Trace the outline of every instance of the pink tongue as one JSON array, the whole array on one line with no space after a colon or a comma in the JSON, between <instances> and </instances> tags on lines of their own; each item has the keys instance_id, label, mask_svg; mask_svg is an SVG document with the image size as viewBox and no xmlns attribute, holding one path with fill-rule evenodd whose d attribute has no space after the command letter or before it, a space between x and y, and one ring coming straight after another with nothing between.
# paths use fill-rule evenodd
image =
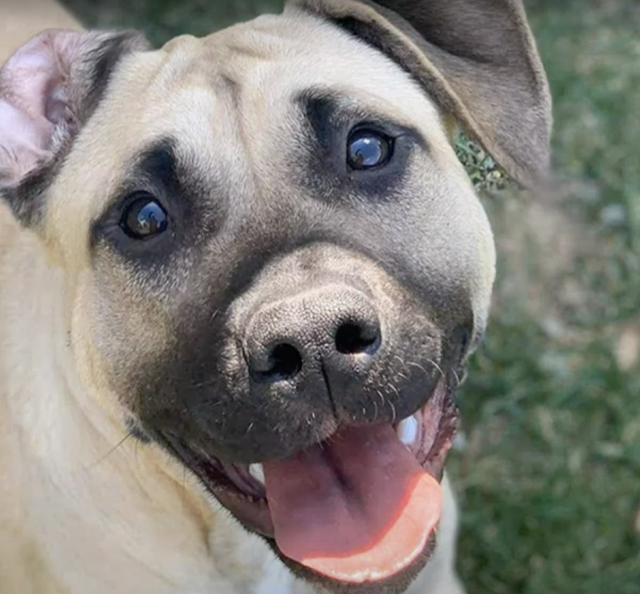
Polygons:
<instances>
[{"instance_id":1,"label":"pink tongue","mask_svg":"<svg viewBox=\"0 0 640 594\"><path fill-rule=\"evenodd\" d=\"M287 459L264 463L266 491L278 547L285 556L332 579L352 583L360 583L387 579L410 565L422 551L441 514L441 491L439 483L422 469L411 452L400 442L392 426L372 426L345 431L324 444Z\"/></svg>"}]
</instances>

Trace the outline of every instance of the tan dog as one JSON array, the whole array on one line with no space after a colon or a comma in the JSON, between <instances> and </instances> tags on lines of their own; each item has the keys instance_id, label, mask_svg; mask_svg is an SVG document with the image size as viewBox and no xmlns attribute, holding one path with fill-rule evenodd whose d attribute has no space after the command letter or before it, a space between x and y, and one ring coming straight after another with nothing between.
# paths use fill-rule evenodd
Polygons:
<instances>
[{"instance_id":1,"label":"tan dog","mask_svg":"<svg viewBox=\"0 0 640 594\"><path fill-rule=\"evenodd\" d=\"M0 561L1 594L300 594L310 592L453 594L461 592L453 569L456 526L455 504L447 480L439 482L457 418L452 398L461 369L485 330L494 275L494 249L489 223L448 138L445 121L456 120L478 138L511 175L526 185L544 173L548 159L550 108L546 80L519 0L433 0L429 1L291 0L282 16L266 16L200 40L181 36L155 52L139 34L49 31L24 44L0 71Z\"/></svg>"}]
</instances>

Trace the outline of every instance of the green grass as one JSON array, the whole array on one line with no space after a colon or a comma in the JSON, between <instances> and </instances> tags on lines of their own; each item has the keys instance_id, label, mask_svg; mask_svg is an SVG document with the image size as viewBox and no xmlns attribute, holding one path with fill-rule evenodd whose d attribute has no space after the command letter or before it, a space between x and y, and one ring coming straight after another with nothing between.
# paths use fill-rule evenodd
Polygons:
<instances>
[{"instance_id":1,"label":"green grass","mask_svg":"<svg viewBox=\"0 0 640 594\"><path fill-rule=\"evenodd\" d=\"M463 509L459 567L470 594L604 594L635 594L640 591L640 536L633 525L640 498L640 367L636 361L623 367L617 353L622 333L633 333L640 308L640 157L640 4L633 0L530 0L527 5L555 96L555 165L563 181L547 192L521 197L508 190L484 198L495 227L499 250L499 270L493 318L486 341L475 358L460 397L465 442L453 453L451 467ZM67 1L90 24L142 27L157 42L186 31L200 35L262 11L278 10L279 1L152 0ZM492 162L463 141L459 150L478 186L494 188L501 179L489 176Z\"/></svg>"},{"instance_id":2,"label":"green grass","mask_svg":"<svg viewBox=\"0 0 640 594\"><path fill-rule=\"evenodd\" d=\"M547 194L528 197L539 204L512 204L514 196L495 196L486 200L499 230L499 275L494 313L487 341L474 360L462 398L467 445L455 458L455 475L464 511L459 565L471 592L544 594L549 592L593 594L640 592L640 538L633 525L640 498L640 374L637 364L623 371L615 353L621 331L631 325L640 308L640 284L638 246L640 223L640 171L635 165L640 142L640 40L637 35L640 6L634 1L566 2L547 1L529 2L532 22L552 86L555 104L555 165L560 174L575 181ZM551 237L535 227L547 225L556 232ZM531 216L525 224L513 215Z\"/></svg>"}]
</instances>

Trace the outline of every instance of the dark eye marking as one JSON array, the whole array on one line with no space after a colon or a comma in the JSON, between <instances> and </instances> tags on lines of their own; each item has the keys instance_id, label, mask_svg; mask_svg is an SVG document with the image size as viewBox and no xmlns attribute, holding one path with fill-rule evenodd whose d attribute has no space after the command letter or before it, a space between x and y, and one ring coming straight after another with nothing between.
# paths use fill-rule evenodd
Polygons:
<instances>
[{"instance_id":1,"label":"dark eye marking","mask_svg":"<svg viewBox=\"0 0 640 594\"><path fill-rule=\"evenodd\" d=\"M124 212L120 222L120 225L124 232L130 237L137 240L142 240L150 238L165 232L169 226L169 218L168 214L160 202L151 194L147 192L139 192L127 199L129 203Z\"/></svg>"},{"instance_id":2,"label":"dark eye marking","mask_svg":"<svg viewBox=\"0 0 640 594\"><path fill-rule=\"evenodd\" d=\"M90 233L92 253L98 259L106 250L124 260L140 266L162 266L178 252L195 249L203 245L220 230L226 220L228 209L228 196L224 176L212 172L207 164L200 161L199 156L171 135L151 140L138 154L129 157L123 165L122 179L110 190L110 198L105 209L92 223Z\"/></svg>"},{"instance_id":3,"label":"dark eye marking","mask_svg":"<svg viewBox=\"0 0 640 594\"><path fill-rule=\"evenodd\" d=\"M418 129L400 122L371 106L357 101L340 91L319 87L300 92L296 97L302 119L302 125L299 144L305 150L299 155L291 155L300 170L305 172L302 176L304 184L312 184L325 198L330 191L340 187L342 192L349 185L352 197L356 193L361 196L387 196L389 191L408 175L412 155L427 156L430 150L427 141Z\"/></svg>"}]
</instances>

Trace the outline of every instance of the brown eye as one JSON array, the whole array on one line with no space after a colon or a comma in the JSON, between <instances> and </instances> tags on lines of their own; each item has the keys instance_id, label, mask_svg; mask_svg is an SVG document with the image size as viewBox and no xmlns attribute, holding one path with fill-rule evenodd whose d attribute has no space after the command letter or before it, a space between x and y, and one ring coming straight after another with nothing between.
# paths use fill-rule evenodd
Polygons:
<instances>
[{"instance_id":1,"label":"brown eye","mask_svg":"<svg viewBox=\"0 0 640 594\"><path fill-rule=\"evenodd\" d=\"M135 239L147 239L160 234L167 230L168 224L168 217L167 213L162 206L151 194L142 193L129 204L122 217L121 226L127 235Z\"/></svg>"},{"instance_id":2,"label":"brown eye","mask_svg":"<svg viewBox=\"0 0 640 594\"><path fill-rule=\"evenodd\" d=\"M351 133L348 142L348 151L347 155L348 165L355 170L365 170L380 167L387 164L391 159L393 152L393 140L384 134L379 132L365 129L360 129Z\"/></svg>"}]
</instances>

